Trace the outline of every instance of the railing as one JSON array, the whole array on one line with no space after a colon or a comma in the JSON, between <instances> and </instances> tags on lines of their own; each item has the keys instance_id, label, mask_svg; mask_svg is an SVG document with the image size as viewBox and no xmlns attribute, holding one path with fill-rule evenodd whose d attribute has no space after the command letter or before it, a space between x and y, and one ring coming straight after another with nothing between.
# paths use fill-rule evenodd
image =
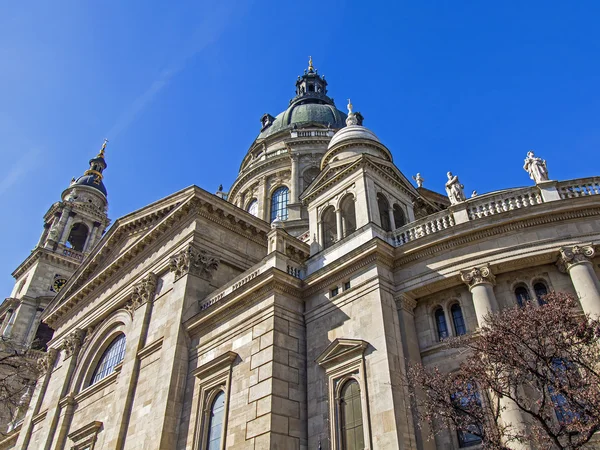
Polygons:
<instances>
[{"instance_id":1,"label":"railing","mask_svg":"<svg viewBox=\"0 0 600 450\"><path fill-rule=\"evenodd\" d=\"M417 239L425 236L454 226L455 222L452 214L448 211L441 211L406 225L394 231L392 235L392 243L396 246L400 246Z\"/></svg>"},{"instance_id":2,"label":"railing","mask_svg":"<svg viewBox=\"0 0 600 450\"><path fill-rule=\"evenodd\" d=\"M541 204L543 200L539 191L536 187L526 188L526 189L506 191L495 194L488 194L479 198L476 197L467 201L467 209L469 220L473 220L513 210Z\"/></svg>"},{"instance_id":3,"label":"railing","mask_svg":"<svg viewBox=\"0 0 600 450\"><path fill-rule=\"evenodd\" d=\"M557 187L561 199L566 199L591 195L600 195L600 177L593 177L591 178L586 178L567 181L563 182L559 182Z\"/></svg>"},{"instance_id":4,"label":"railing","mask_svg":"<svg viewBox=\"0 0 600 450\"><path fill-rule=\"evenodd\" d=\"M291 138L306 137L332 137L334 134L333 130L291 130L290 133Z\"/></svg>"},{"instance_id":5,"label":"railing","mask_svg":"<svg viewBox=\"0 0 600 450\"><path fill-rule=\"evenodd\" d=\"M84 260L83 259L83 254L80 253L73 250L68 249L64 249L62 253L64 255L77 260L80 261Z\"/></svg>"}]
</instances>

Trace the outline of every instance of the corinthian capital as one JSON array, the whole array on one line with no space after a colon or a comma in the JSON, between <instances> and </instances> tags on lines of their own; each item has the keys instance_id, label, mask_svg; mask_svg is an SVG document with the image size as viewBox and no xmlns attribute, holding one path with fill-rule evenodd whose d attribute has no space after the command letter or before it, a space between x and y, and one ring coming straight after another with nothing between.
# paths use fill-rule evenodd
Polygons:
<instances>
[{"instance_id":1,"label":"corinthian capital","mask_svg":"<svg viewBox=\"0 0 600 450\"><path fill-rule=\"evenodd\" d=\"M83 341L84 331L76 329L64 339L63 343L62 348L65 354L65 359L71 356L77 351L78 351L81 346Z\"/></svg>"},{"instance_id":2,"label":"corinthian capital","mask_svg":"<svg viewBox=\"0 0 600 450\"><path fill-rule=\"evenodd\" d=\"M408 295L403 293L396 297L395 299L397 307L407 311L412 314L414 314L414 310L417 305L417 301L412 298Z\"/></svg>"},{"instance_id":3,"label":"corinthian capital","mask_svg":"<svg viewBox=\"0 0 600 450\"><path fill-rule=\"evenodd\" d=\"M211 255L204 251L195 249L190 244L187 249L171 257L169 268L175 275L175 281L189 273L210 279L215 271L218 267L220 262L218 257Z\"/></svg>"},{"instance_id":4,"label":"corinthian capital","mask_svg":"<svg viewBox=\"0 0 600 450\"><path fill-rule=\"evenodd\" d=\"M559 248L560 256L557 262L558 269L565 273L575 265L583 263L590 263L595 254L595 250L593 246L589 245L575 245Z\"/></svg>"},{"instance_id":5,"label":"corinthian capital","mask_svg":"<svg viewBox=\"0 0 600 450\"><path fill-rule=\"evenodd\" d=\"M470 269L461 271L461 279L471 288L477 285L486 283L494 285L495 283L495 278L488 263L486 265L478 267L474 267Z\"/></svg>"},{"instance_id":6,"label":"corinthian capital","mask_svg":"<svg viewBox=\"0 0 600 450\"><path fill-rule=\"evenodd\" d=\"M157 277L154 273L150 273L143 279L139 282L134 285L132 295L132 301L138 305L138 306L148 302L152 301L156 290L157 281Z\"/></svg>"},{"instance_id":7,"label":"corinthian capital","mask_svg":"<svg viewBox=\"0 0 600 450\"><path fill-rule=\"evenodd\" d=\"M54 365L58 352L56 349L50 348L47 352L43 357L38 358L37 363L37 367L39 372L39 376L46 374Z\"/></svg>"}]
</instances>

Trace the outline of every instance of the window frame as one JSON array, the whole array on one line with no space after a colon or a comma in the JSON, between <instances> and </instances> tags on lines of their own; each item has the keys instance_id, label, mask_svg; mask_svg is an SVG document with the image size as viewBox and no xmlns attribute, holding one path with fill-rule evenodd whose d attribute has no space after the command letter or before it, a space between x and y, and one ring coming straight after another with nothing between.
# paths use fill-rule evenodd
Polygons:
<instances>
[{"instance_id":1,"label":"window frame","mask_svg":"<svg viewBox=\"0 0 600 450\"><path fill-rule=\"evenodd\" d=\"M87 387L93 386L107 378L114 373L118 371L117 367L122 363L125 357L127 338L125 333L121 332L107 340L100 354L100 357L96 360L87 383ZM120 339L123 341L121 351L120 349L121 356L119 360L112 365L112 371L108 372L101 378L95 380L100 364L104 361L105 357L108 358L108 354Z\"/></svg>"},{"instance_id":2,"label":"window frame","mask_svg":"<svg viewBox=\"0 0 600 450\"><path fill-rule=\"evenodd\" d=\"M531 301L531 294L528 287L523 283L522 283L515 285L512 291L515 298L518 306L521 307L525 306L525 305L527 301ZM523 301L517 293L517 290L521 289L525 290L526 295L527 299L526 297Z\"/></svg>"},{"instance_id":3,"label":"window frame","mask_svg":"<svg viewBox=\"0 0 600 450\"><path fill-rule=\"evenodd\" d=\"M433 309L433 318L435 329L437 342L440 342L447 338L451 337L445 310L440 304ZM441 316L444 320L445 330L445 336L442 336L442 333L440 329L438 318L438 314L441 310Z\"/></svg>"},{"instance_id":4,"label":"window frame","mask_svg":"<svg viewBox=\"0 0 600 450\"><path fill-rule=\"evenodd\" d=\"M290 189L285 185L279 185L271 192L270 201L270 207L269 216L270 220L269 223L271 223L277 218L278 214L273 215L274 211L274 204L277 192L285 190L285 201L280 201L282 202L277 201L277 204L281 203L283 205L282 208L277 207L277 211L281 210L280 209L285 211L285 217L279 217L282 221L288 219L289 213L288 208L290 197Z\"/></svg>"},{"instance_id":5,"label":"window frame","mask_svg":"<svg viewBox=\"0 0 600 450\"><path fill-rule=\"evenodd\" d=\"M337 338L317 357L316 361L325 371L327 377L330 437L332 444L332 450L343 450L340 414L340 394L345 384L350 380L355 380L358 384L360 392L363 432L365 448L372 448L369 409L366 376L366 366L364 358L364 353L369 344L362 340Z\"/></svg>"},{"instance_id":6,"label":"window frame","mask_svg":"<svg viewBox=\"0 0 600 450\"><path fill-rule=\"evenodd\" d=\"M248 203L245 208L246 212L247 212L255 217L259 217L258 204L258 199L254 198L252 198ZM254 214L251 212L251 208L252 208L255 207L256 209L256 214Z\"/></svg>"},{"instance_id":7,"label":"window frame","mask_svg":"<svg viewBox=\"0 0 600 450\"><path fill-rule=\"evenodd\" d=\"M210 422L213 403L217 396L222 392L225 396L223 416L223 423L221 433L220 450L226 450L226 443L228 419L230 395L232 371L234 362L239 358L237 353L229 351L217 357L195 369L192 374L195 378L198 386L193 389L199 394L193 396L198 399L198 403L196 407L196 423L193 449L204 449L208 447L208 441L210 429Z\"/></svg>"},{"instance_id":8,"label":"window frame","mask_svg":"<svg viewBox=\"0 0 600 450\"><path fill-rule=\"evenodd\" d=\"M454 335L455 336L467 335L468 331L467 325L466 323L463 310L461 304L457 301L450 303L449 311L453 329ZM454 314L453 310L456 306L460 312L460 316L462 321L462 326L464 331L463 333L459 333Z\"/></svg>"}]
</instances>

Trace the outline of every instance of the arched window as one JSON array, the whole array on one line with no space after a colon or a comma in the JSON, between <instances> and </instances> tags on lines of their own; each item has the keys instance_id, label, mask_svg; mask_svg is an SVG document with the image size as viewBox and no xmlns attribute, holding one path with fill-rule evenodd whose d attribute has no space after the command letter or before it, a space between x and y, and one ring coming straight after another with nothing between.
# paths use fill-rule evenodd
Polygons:
<instances>
[{"instance_id":1,"label":"arched window","mask_svg":"<svg viewBox=\"0 0 600 450\"><path fill-rule=\"evenodd\" d=\"M126 338L124 334L120 334L114 339L104 352L97 365L91 380L90 385L92 385L108 376L114 372L116 367L124 358Z\"/></svg>"},{"instance_id":2,"label":"arched window","mask_svg":"<svg viewBox=\"0 0 600 450\"><path fill-rule=\"evenodd\" d=\"M521 307L523 307L527 301L531 300L528 289L524 286L519 286L515 289L514 293L516 298L517 304Z\"/></svg>"},{"instance_id":3,"label":"arched window","mask_svg":"<svg viewBox=\"0 0 600 450\"><path fill-rule=\"evenodd\" d=\"M207 446L205 447L209 450L220 450L221 446L222 432L224 420L225 402L225 395L223 391L220 391L215 397L211 405L208 429Z\"/></svg>"},{"instance_id":4,"label":"arched window","mask_svg":"<svg viewBox=\"0 0 600 450\"><path fill-rule=\"evenodd\" d=\"M443 309L439 306L435 311L434 315L438 334L438 340L442 340L448 337L448 330L445 315Z\"/></svg>"},{"instance_id":5,"label":"arched window","mask_svg":"<svg viewBox=\"0 0 600 450\"><path fill-rule=\"evenodd\" d=\"M377 201L379 212L381 227L384 231L391 231L391 227L389 211L389 204L387 200L380 192L377 196Z\"/></svg>"},{"instance_id":6,"label":"arched window","mask_svg":"<svg viewBox=\"0 0 600 450\"><path fill-rule=\"evenodd\" d=\"M341 432L342 450L364 449L364 435L363 428L362 409L359 384L356 380L349 380L342 388L340 400L340 426Z\"/></svg>"},{"instance_id":7,"label":"arched window","mask_svg":"<svg viewBox=\"0 0 600 450\"><path fill-rule=\"evenodd\" d=\"M404 212L402 208L399 204L394 204L393 211L394 215L395 229L399 228L403 226L407 223L406 218Z\"/></svg>"},{"instance_id":8,"label":"arched window","mask_svg":"<svg viewBox=\"0 0 600 450\"><path fill-rule=\"evenodd\" d=\"M271 222L273 222L278 216L280 220L287 220L288 216L288 211L287 207L289 199L289 191L287 187L283 186L278 188L273 192L271 200Z\"/></svg>"},{"instance_id":9,"label":"arched window","mask_svg":"<svg viewBox=\"0 0 600 450\"><path fill-rule=\"evenodd\" d=\"M548 289L545 283L540 281L539 281L534 284L534 291L539 304L543 305L546 303L543 297L548 294Z\"/></svg>"},{"instance_id":10,"label":"arched window","mask_svg":"<svg viewBox=\"0 0 600 450\"><path fill-rule=\"evenodd\" d=\"M83 252L85 243L86 242L89 231L88 227L83 223L76 223L71 229L69 236L67 240L67 247L74 249L76 251Z\"/></svg>"},{"instance_id":11,"label":"arched window","mask_svg":"<svg viewBox=\"0 0 600 450\"><path fill-rule=\"evenodd\" d=\"M247 212L256 217L258 217L258 201L255 199L254 199L248 204L247 211Z\"/></svg>"},{"instance_id":12,"label":"arched window","mask_svg":"<svg viewBox=\"0 0 600 450\"><path fill-rule=\"evenodd\" d=\"M333 206L329 206L324 212L322 216L322 229L323 247L327 248L334 244L337 240L336 220L336 216L335 211Z\"/></svg>"},{"instance_id":13,"label":"arched window","mask_svg":"<svg viewBox=\"0 0 600 450\"><path fill-rule=\"evenodd\" d=\"M340 205L342 217L342 236L345 237L353 233L356 229L355 201L353 195L347 195L342 201Z\"/></svg>"},{"instance_id":14,"label":"arched window","mask_svg":"<svg viewBox=\"0 0 600 450\"><path fill-rule=\"evenodd\" d=\"M455 332L457 336L466 334L466 328L460 304L456 303L452 305L451 310L452 319L454 327Z\"/></svg>"}]
</instances>

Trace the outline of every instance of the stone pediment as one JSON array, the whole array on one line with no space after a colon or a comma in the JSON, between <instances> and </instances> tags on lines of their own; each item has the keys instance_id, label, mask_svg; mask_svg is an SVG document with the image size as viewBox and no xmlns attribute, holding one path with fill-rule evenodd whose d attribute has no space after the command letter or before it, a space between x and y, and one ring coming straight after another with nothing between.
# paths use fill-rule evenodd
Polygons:
<instances>
[{"instance_id":1,"label":"stone pediment","mask_svg":"<svg viewBox=\"0 0 600 450\"><path fill-rule=\"evenodd\" d=\"M362 356L366 348L369 344L364 340L337 338L317 357L316 362L322 367L327 368L349 360L352 360L357 357Z\"/></svg>"},{"instance_id":2,"label":"stone pediment","mask_svg":"<svg viewBox=\"0 0 600 450\"><path fill-rule=\"evenodd\" d=\"M304 201L310 201L322 192L341 181L346 177L358 170L372 170L381 177L385 178L386 182L391 183L403 191L414 200L420 197L416 189L411 183L400 171L393 163L367 154L363 154L353 158L350 158L328 164L325 168L306 189L300 197Z\"/></svg>"},{"instance_id":3,"label":"stone pediment","mask_svg":"<svg viewBox=\"0 0 600 450\"><path fill-rule=\"evenodd\" d=\"M117 220L74 274L46 310L44 318L49 324L57 320L86 296L164 234L178 221L191 214L197 214L215 222L217 226L224 226L246 236L251 239L266 243L266 235L270 229L268 224L227 202L193 185Z\"/></svg>"}]
</instances>

